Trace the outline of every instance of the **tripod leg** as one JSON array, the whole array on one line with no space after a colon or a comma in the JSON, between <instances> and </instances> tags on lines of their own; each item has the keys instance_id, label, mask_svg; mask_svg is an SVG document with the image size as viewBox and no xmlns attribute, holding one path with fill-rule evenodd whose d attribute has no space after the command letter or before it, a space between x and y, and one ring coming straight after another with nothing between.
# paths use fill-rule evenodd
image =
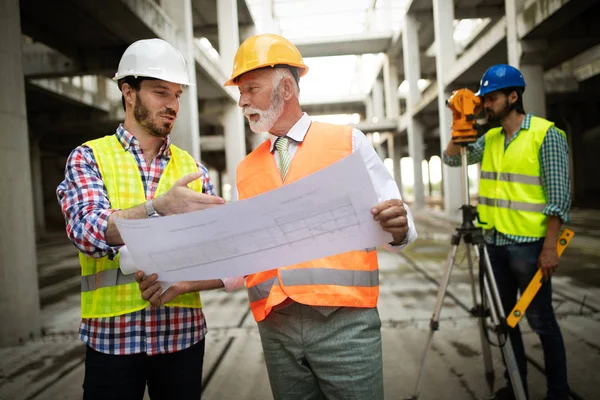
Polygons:
<instances>
[{"instance_id":1,"label":"tripod leg","mask_svg":"<svg viewBox=\"0 0 600 400\"><path fill-rule=\"evenodd\" d=\"M460 237L457 233L453 238L453 247L449 254L445 268L444 274L438 290L434 311L430 323L430 332L425 347L416 383L412 396L406 400L415 400L419 397L422 376L425 368L426 358L430 349L434 333L439 329L439 317L454 263L460 241Z\"/></svg>"},{"instance_id":2,"label":"tripod leg","mask_svg":"<svg viewBox=\"0 0 600 400\"><path fill-rule=\"evenodd\" d=\"M472 311L474 316L477 316L479 328L480 337L486 380L490 394L493 394L495 378L494 368L492 360L490 344L485 333L486 326L485 325L485 318L483 306L478 301L475 277L473 269L473 264L471 256L471 246L466 246L466 254L468 263L468 267L471 281L471 288L474 307Z\"/></svg>"},{"instance_id":3,"label":"tripod leg","mask_svg":"<svg viewBox=\"0 0 600 400\"><path fill-rule=\"evenodd\" d=\"M487 251L485 245L481 245L482 250L478 250L483 254L479 254L483 257L483 264L485 268L484 287L485 293L490 305L490 311L493 323L495 327L500 327L505 318L505 315L495 279ZM522 380L510 338L507 333L505 344L501 347L512 386L514 395L517 400L526 400L526 397Z\"/></svg>"}]
</instances>

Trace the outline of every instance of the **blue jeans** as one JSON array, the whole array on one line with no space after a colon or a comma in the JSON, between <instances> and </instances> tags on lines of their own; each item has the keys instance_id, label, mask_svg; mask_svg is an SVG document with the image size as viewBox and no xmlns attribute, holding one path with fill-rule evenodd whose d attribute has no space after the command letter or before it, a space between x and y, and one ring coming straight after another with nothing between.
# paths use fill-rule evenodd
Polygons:
<instances>
[{"instance_id":1,"label":"blue jeans","mask_svg":"<svg viewBox=\"0 0 600 400\"><path fill-rule=\"evenodd\" d=\"M564 342L552 306L552 298L551 279L544 283L526 311L526 317L533 331L537 333L541 341L543 350L547 383L547 394L549 399L567 399L569 391ZM522 294L537 271L537 261L543 247L543 239L536 242L501 246L487 245L488 252L505 313L507 316L515 305L517 298L517 291ZM518 324L514 329L510 329L509 333L524 386L527 393L527 363L520 330ZM508 375L505 371L505 376L508 382Z\"/></svg>"}]
</instances>

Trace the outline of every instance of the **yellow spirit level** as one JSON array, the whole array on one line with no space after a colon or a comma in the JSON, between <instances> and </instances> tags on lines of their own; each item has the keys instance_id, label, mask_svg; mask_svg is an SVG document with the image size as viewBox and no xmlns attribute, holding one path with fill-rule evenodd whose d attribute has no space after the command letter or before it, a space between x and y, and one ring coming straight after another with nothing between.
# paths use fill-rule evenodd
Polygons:
<instances>
[{"instance_id":1,"label":"yellow spirit level","mask_svg":"<svg viewBox=\"0 0 600 400\"><path fill-rule=\"evenodd\" d=\"M519 300L507 318L507 323L512 329L516 326L524 314L527 308L539 290L543 283L543 277L542 270L538 268L538 270L526 289L522 294ZM573 231L565 227L558 240L557 249L558 256L560 257L574 235Z\"/></svg>"}]
</instances>

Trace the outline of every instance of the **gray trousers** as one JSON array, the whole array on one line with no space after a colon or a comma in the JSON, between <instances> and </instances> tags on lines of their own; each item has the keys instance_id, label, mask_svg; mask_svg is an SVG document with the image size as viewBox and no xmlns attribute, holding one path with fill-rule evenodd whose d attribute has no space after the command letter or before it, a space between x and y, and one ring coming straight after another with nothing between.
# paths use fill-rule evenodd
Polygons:
<instances>
[{"instance_id":1,"label":"gray trousers","mask_svg":"<svg viewBox=\"0 0 600 400\"><path fill-rule=\"evenodd\" d=\"M381 323L377 309L341 307L337 309L306 306L298 303L293 303L285 308L272 311L266 319L258 323L263 349L273 396L277 400L315 400L319 399L340 400L383 400L383 381Z\"/></svg>"}]
</instances>

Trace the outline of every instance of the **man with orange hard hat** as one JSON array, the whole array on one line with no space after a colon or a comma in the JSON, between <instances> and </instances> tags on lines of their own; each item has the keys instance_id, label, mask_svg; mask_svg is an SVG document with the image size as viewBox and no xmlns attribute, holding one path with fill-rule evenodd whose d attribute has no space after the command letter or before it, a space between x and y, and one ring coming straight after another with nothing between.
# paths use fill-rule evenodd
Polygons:
<instances>
[{"instance_id":1,"label":"man with orange hard hat","mask_svg":"<svg viewBox=\"0 0 600 400\"><path fill-rule=\"evenodd\" d=\"M258 326L274 399L312 399L377 400L383 398L381 323L377 308L379 285L377 254L374 248L350 252L250 275L245 278L251 309ZM396 183L362 132L347 126L332 125L313 121L300 107L298 81L309 71L297 48L283 37L271 33L250 37L240 46L235 57L232 76L224 85L238 87L240 94L239 104L253 132L269 132L269 138L243 160L238 167L236 181L240 199L246 199L293 182L330 165L354 152L361 153L379 200L372 208L373 218L381 224L382 229L392 234L394 240L386 247L392 251L399 251L417 237L411 213L402 201ZM169 300L155 294L161 291L142 282L140 286L145 298ZM231 281L224 280L226 290Z\"/></svg>"}]
</instances>

